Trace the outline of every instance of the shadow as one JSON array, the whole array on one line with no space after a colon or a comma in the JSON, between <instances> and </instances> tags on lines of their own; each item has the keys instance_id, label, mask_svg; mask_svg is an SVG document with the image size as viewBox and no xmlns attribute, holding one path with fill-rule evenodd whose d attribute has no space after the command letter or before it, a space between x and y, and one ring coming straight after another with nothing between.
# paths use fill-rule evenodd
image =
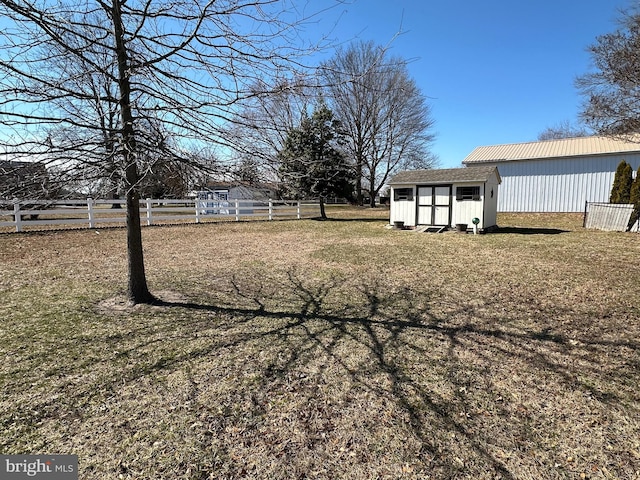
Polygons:
<instances>
[{"instance_id":1,"label":"shadow","mask_svg":"<svg viewBox=\"0 0 640 480\"><path fill-rule=\"evenodd\" d=\"M551 228L529 227L499 227L491 233L493 234L508 234L531 235L555 235L564 233L568 233L568 231L559 229Z\"/></svg>"},{"instance_id":2,"label":"shadow","mask_svg":"<svg viewBox=\"0 0 640 480\"><path fill-rule=\"evenodd\" d=\"M175 397L175 412L185 417L199 437L198 449L231 452L222 461L225 478L247 478L257 457L287 471L286 478L307 478L312 470L321 478L344 478L345 472L358 471L367 478L518 478L519 470L544 471L544 466L566 461L567 451L552 447L539 427L548 423L554 396L586 398L583 407L599 413L604 423L610 410L621 412L640 401L634 385L640 370L637 360L640 344L634 341L614 341L591 334L592 320L575 315L575 332L549 326L537 327L550 316L566 318L576 313L556 307L552 313L541 304L532 305L539 316L528 326L510 319L500 301L489 297L473 306L447 301L446 307L428 291L388 286L383 276L363 280L313 279L289 270L215 284L216 293L184 302L161 302L133 314L126 329L116 317L110 327L120 332L86 332L65 342L56 342L42 357L80 345L86 354L80 364L58 363L49 370L47 388L65 395L37 402L28 410L35 425L60 416L83 419L98 407L137 395ZM570 405L551 420L561 425L549 437L563 435L561 426L583 421L578 407ZM213 465L201 477L220 471L221 465ZM256 477L271 477L265 465ZM606 390L600 380L604 374L610 383ZM284 478L285 474L276 470L272 478Z\"/></svg>"},{"instance_id":3,"label":"shadow","mask_svg":"<svg viewBox=\"0 0 640 480\"><path fill-rule=\"evenodd\" d=\"M344 218L334 217L328 216L325 220L320 217L314 218L314 220L318 220L336 222L348 222L369 223L382 223L389 224L388 218L380 218L362 217Z\"/></svg>"}]
</instances>

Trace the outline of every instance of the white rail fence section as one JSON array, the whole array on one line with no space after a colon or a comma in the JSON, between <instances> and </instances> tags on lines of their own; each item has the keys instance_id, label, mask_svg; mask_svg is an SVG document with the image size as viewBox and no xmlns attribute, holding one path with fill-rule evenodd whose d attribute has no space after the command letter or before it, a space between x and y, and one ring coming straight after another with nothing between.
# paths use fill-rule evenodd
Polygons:
<instances>
[{"instance_id":1,"label":"white rail fence section","mask_svg":"<svg viewBox=\"0 0 640 480\"><path fill-rule=\"evenodd\" d=\"M590 229L597 229L607 231L627 231L629 222L634 209L634 204L617 204L594 202L586 202L585 206L584 227ZM638 232L638 221L636 224L630 228L630 231Z\"/></svg>"},{"instance_id":2,"label":"white rail fence section","mask_svg":"<svg viewBox=\"0 0 640 480\"><path fill-rule=\"evenodd\" d=\"M320 216L320 207L318 202L308 201L288 201L270 200L265 202L250 200L231 200L227 201L200 199L149 199L140 200L141 224L148 225L174 223L201 223L211 221L236 221L252 219L273 220L312 218ZM0 204L0 227L12 227L17 232L49 226L60 228L78 225L82 228L96 228L110 226L123 226L126 221L126 200L100 200L89 198L85 200L22 200Z\"/></svg>"}]
</instances>

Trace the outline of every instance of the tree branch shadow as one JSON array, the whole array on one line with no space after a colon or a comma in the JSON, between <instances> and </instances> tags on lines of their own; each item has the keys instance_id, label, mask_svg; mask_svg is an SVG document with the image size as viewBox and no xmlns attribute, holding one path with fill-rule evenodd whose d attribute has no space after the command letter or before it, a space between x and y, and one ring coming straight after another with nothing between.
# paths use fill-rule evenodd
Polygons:
<instances>
[{"instance_id":1,"label":"tree branch shadow","mask_svg":"<svg viewBox=\"0 0 640 480\"><path fill-rule=\"evenodd\" d=\"M568 231L560 229L552 228L530 227L500 227L493 232L495 234L506 234L529 235L556 235L564 233L568 233Z\"/></svg>"},{"instance_id":2,"label":"tree branch shadow","mask_svg":"<svg viewBox=\"0 0 640 480\"><path fill-rule=\"evenodd\" d=\"M443 478L453 478L467 470L491 472L492 478L516 479L515 465L495 453L519 443L511 438L526 438L522 442L536 444L528 431L531 422L540 421L539 416L517 412L523 406L502 391L505 378L492 380L500 370L493 365L495 361L524 368L532 383L538 375L567 391L583 391L602 404L617 408L633 402L613 388L625 383L624 377L638 379L640 343L632 341L615 341L585 337L576 340L551 328L523 330L501 320L496 299L485 299L482 309L459 304L445 311L433 307L437 303L424 292L407 287L390 289L381 278L344 287L339 279L308 279L291 270L276 278L232 279L215 304L202 301L158 302L151 322L142 321L127 332L126 339L120 334L85 339L89 348L102 341L106 350L115 350L114 369L83 389L72 380L60 382L57 388L68 393L64 403L79 419L94 399L92 392L113 392L120 386L159 374L178 371L195 362L206 362L254 344L265 353L265 360L249 367L260 375L251 400L265 410L263 398L286 384L307 385L299 392L310 405L321 401L314 381L326 381L322 368L313 378L306 371L313 365L331 363L359 394L372 396L375 407L387 401L408 426L422 458L416 463ZM628 355L613 387L606 391L592 381L599 375L606 357ZM41 418L60 408L60 401L50 400L38 405ZM310 427L305 442L322 444ZM506 421L499 431L482 428ZM177 354L171 349L174 344L185 345ZM92 369L91 359L77 369ZM74 374L60 367L59 377ZM96 356L95 365L106 360ZM492 421L482 419L483 410ZM366 428L382 428L374 424Z\"/></svg>"},{"instance_id":3,"label":"tree branch shadow","mask_svg":"<svg viewBox=\"0 0 640 480\"><path fill-rule=\"evenodd\" d=\"M311 282L288 270L287 281L279 286L279 291L290 291L288 307L277 311L268 307L265 298L241 292L241 288L234 283L234 289L239 296L258 306L257 310L187 303L166 304L167 307L204 310L216 315L229 315L249 321L257 316L285 322L276 327L236 340L240 343L262 337L288 347L290 353L285 361L264 367L265 378L284 377L311 362L320 354L330 358L343 369L355 384L379 397L391 399L408 417L414 434L442 471L457 472L461 467L441 452L441 446L433 435L434 424L442 431L454 434L500 478L514 478L514 472L487 448L492 442L467 425L463 412L473 410L471 403L458 393L470 388L464 373L471 367L460 358L460 351L467 350L491 363L484 350L488 348L500 354L502 361L515 360L526 363L533 371L544 372L568 390L580 389L604 404L619 405L624 399L613 390L603 391L587 380L600 372L602 358L597 358L603 349L622 348L638 353L640 344L633 342L613 342L583 337L575 344L565 335L546 328L539 330L515 331L509 328L489 327L482 314L464 305L445 315L439 315L424 307L428 299L415 303L415 292L405 289L390 293L381 282L357 285L358 299L340 304L329 298L338 287L339 281ZM416 378L404 360L403 351L413 351L428 356L428 351L410 337L427 335L447 344L450 390L455 392L455 401ZM345 342L368 353L367 360L354 366L338 346ZM580 357L584 364L580 367L558 360L555 355ZM388 378L384 387L371 381L371 377L380 375ZM637 377L638 365L628 361L629 374ZM500 404L495 408L507 417L512 413ZM433 423L427 430L424 426L426 419ZM208 355L212 351L204 350L195 355ZM470 319L461 324L460 317ZM230 342L226 347L238 345Z\"/></svg>"}]
</instances>

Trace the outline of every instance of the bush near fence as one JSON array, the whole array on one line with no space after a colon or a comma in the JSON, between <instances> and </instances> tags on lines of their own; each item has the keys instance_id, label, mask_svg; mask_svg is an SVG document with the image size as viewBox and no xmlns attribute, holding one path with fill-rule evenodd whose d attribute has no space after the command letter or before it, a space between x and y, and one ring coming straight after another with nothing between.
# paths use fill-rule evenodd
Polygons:
<instances>
[{"instance_id":1,"label":"bush near fence","mask_svg":"<svg viewBox=\"0 0 640 480\"><path fill-rule=\"evenodd\" d=\"M172 223L200 223L210 221L273 220L312 218L320 216L320 207L318 201L303 201L271 200L266 202L247 200L233 200L227 201L192 199L140 199L140 213L142 225L150 225ZM126 222L126 201L122 199L116 200L93 199L89 198L85 200L21 200L0 205L0 229L12 230L19 232L28 229L41 229L53 226L57 228L95 228L111 226L123 226Z\"/></svg>"}]
</instances>

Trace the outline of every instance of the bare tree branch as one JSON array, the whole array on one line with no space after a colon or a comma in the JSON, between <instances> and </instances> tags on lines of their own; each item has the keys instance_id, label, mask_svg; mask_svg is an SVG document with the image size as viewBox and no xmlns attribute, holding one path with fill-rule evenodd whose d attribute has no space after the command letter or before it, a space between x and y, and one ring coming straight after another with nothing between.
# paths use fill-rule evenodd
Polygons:
<instances>
[{"instance_id":1,"label":"bare tree branch","mask_svg":"<svg viewBox=\"0 0 640 480\"><path fill-rule=\"evenodd\" d=\"M334 58L323 64L323 76L328 85L328 95L331 100L333 110L347 130L347 148L355 163L357 180L356 187L357 202L361 203L363 188L369 193L371 206L375 206L375 197L393 172L400 168L430 168L437 161L430 151L430 145L435 137L431 130L434 124L426 99L408 73L406 61L390 56L386 49L375 45L371 42L359 42L337 52Z\"/></svg>"},{"instance_id":2,"label":"bare tree branch","mask_svg":"<svg viewBox=\"0 0 640 480\"><path fill-rule=\"evenodd\" d=\"M207 151L215 144L225 149L237 144L229 135L229 122L241 123L244 119L238 114L241 101L256 96L255 81L270 79L284 71L294 76L306 70L305 59L319 46L300 37L300 27L313 20L325 7L307 13L310 2L279 0L85 0L79 3L66 0L0 0L0 13L7 27L0 34L0 132L5 144L6 156L15 161L39 162L64 182L105 180L107 184L123 184L127 200L129 272L129 296L132 302L154 301L146 286L139 221L139 198L146 181L161 171L177 174L181 169L166 169L167 161L196 166L201 156L188 151Z\"/></svg>"},{"instance_id":3,"label":"bare tree branch","mask_svg":"<svg viewBox=\"0 0 640 480\"><path fill-rule=\"evenodd\" d=\"M617 31L597 37L596 42L588 48L593 62L594 70L579 77L575 83L585 98L581 118L598 133L605 135L632 137L640 132L640 13L637 9L623 13L621 20L621 26Z\"/></svg>"}]
</instances>

